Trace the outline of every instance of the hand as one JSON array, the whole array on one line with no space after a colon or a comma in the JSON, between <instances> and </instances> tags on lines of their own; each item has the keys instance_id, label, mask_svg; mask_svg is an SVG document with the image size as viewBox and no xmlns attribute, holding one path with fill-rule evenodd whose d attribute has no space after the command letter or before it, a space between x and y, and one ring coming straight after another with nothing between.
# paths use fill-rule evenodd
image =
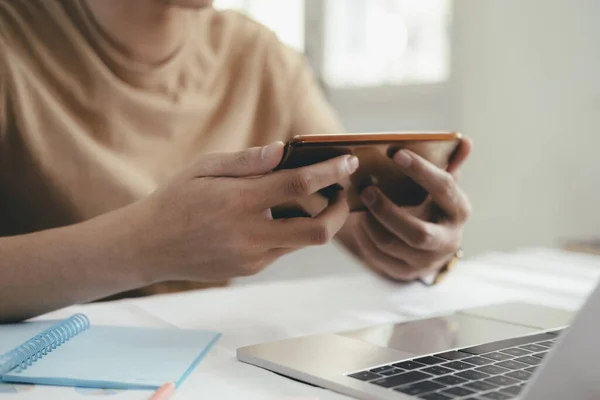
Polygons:
<instances>
[{"instance_id":1,"label":"hand","mask_svg":"<svg viewBox=\"0 0 600 400\"><path fill-rule=\"evenodd\" d=\"M270 211L271 207L309 195L340 181L356 170L359 161L354 157L343 156L303 168L272 172L283 156L283 144L279 142L263 148L254 148L237 153L212 154L205 156L166 185L144 200L134 205L140 257L155 281L175 280L218 281L257 273L280 256L305 246L323 244L329 241L343 225L348 215L348 206L342 195L314 218L297 218L273 220Z\"/></svg>"},{"instance_id":2,"label":"hand","mask_svg":"<svg viewBox=\"0 0 600 400\"><path fill-rule=\"evenodd\" d=\"M471 206L467 197L457 184L454 176L459 167L468 156L472 147L470 140L464 138L447 171L442 170L410 151L402 150L394 155L394 161L403 169L404 173L424 188L429 194L428 199L419 207L398 207L387 198L375 187L368 187L361 195L370 212L352 216L352 231L359 255L378 272L395 280L408 281L420 278L438 270L450 261L461 245L463 228L471 213Z\"/></svg>"}]
</instances>

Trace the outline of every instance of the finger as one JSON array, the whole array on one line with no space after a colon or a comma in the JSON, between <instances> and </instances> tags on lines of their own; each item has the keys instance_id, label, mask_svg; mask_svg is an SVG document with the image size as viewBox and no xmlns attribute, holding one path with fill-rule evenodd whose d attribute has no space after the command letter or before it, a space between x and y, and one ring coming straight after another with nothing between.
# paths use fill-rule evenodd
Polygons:
<instances>
[{"instance_id":1,"label":"finger","mask_svg":"<svg viewBox=\"0 0 600 400\"><path fill-rule=\"evenodd\" d=\"M361 222L363 225L364 232L375 245L379 251L399 260L404 260L408 261L410 252L417 251L403 242L389 231L370 214L365 214ZM408 264L412 264L409 261Z\"/></svg>"},{"instance_id":2,"label":"finger","mask_svg":"<svg viewBox=\"0 0 600 400\"><path fill-rule=\"evenodd\" d=\"M346 155L301 168L277 171L259 179L256 186L257 196L261 196L260 205L262 207L269 208L302 198L310 195L324 188L342 181L355 171L358 167L358 157Z\"/></svg>"},{"instance_id":3,"label":"finger","mask_svg":"<svg viewBox=\"0 0 600 400\"><path fill-rule=\"evenodd\" d=\"M414 153L407 150L400 150L394 156L394 161L402 168L404 173L425 189L430 195L435 203L439 205L447 214L451 219L463 222L467 220L470 214L470 204L466 196L455 182L451 174L441 169Z\"/></svg>"},{"instance_id":4,"label":"finger","mask_svg":"<svg viewBox=\"0 0 600 400\"><path fill-rule=\"evenodd\" d=\"M472 151L473 144L471 139L465 137L461 139L461 142L456 152L453 156L447 169L450 174L454 174L460 167L468 157Z\"/></svg>"},{"instance_id":5,"label":"finger","mask_svg":"<svg viewBox=\"0 0 600 400\"><path fill-rule=\"evenodd\" d=\"M374 218L391 233L414 248L424 250L438 250L444 247L446 237L443 226L436 224L424 221L411 214L405 209L397 206L389 199L375 186L367 187L360 195L364 203L368 208Z\"/></svg>"},{"instance_id":6,"label":"finger","mask_svg":"<svg viewBox=\"0 0 600 400\"><path fill-rule=\"evenodd\" d=\"M456 169L452 174L453 177L455 182L458 184L460 181L462 174L461 170L460 169Z\"/></svg>"},{"instance_id":7,"label":"finger","mask_svg":"<svg viewBox=\"0 0 600 400\"><path fill-rule=\"evenodd\" d=\"M369 237L364 230L363 225L359 225L356 234L356 243L359 251L363 259L367 261L374 270L385 276L398 281L411 281L417 279L420 275L419 271L409 266L406 262L392 257L379 251L374 243Z\"/></svg>"},{"instance_id":8,"label":"finger","mask_svg":"<svg viewBox=\"0 0 600 400\"><path fill-rule=\"evenodd\" d=\"M334 237L344 224L349 214L349 206L345 195L339 195L320 213L316 216L312 218L293 218L270 221L275 227L267 230L272 233L269 242L273 243L273 247L284 248L290 247L295 248L314 245L322 245L327 243Z\"/></svg>"},{"instance_id":9,"label":"finger","mask_svg":"<svg viewBox=\"0 0 600 400\"><path fill-rule=\"evenodd\" d=\"M406 243L395 237L377 221L371 215L367 215L363 222L365 233L376 246L379 251L396 259L402 260L411 267L419 270L426 274L432 271L437 271L444 265L448 251L438 252L440 251L425 251L413 248Z\"/></svg>"},{"instance_id":10,"label":"finger","mask_svg":"<svg viewBox=\"0 0 600 400\"><path fill-rule=\"evenodd\" d=\"M362 222L365 233L376 246L379 251L388 255L394 258L406 261L410 266L418 268L426 267L426 262L427 258L432 258L433 252L417 249L404 242L390 232L371 215L366 214Z\"/></svg>"},{"instance_id":11,"label":"finger","mask_svg":"<svg viewBox=\"0 0 600 400\"><path fill-rule=\"evenodd\" d=\"M279 163L283 155L283 150L284 146L282 142L275 142L267 146L250 148L239 152L229 153L214 153L204 156L191 167L191 173L196 177L238 177L262 175L272 171Z\"/></svg>"}]
</instances>

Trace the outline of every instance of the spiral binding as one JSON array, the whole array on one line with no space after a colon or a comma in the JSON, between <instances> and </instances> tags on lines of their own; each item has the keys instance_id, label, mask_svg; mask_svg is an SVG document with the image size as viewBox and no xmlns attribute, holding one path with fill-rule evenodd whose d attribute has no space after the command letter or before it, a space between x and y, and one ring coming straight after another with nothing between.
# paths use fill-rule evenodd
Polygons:
<instances>
[{"instance_id":1,"label":"spiral binding","mask_svg":"<svg viewBox=\"0 0 600 400\"><path fill-rule=\"evenodd\" d=\"M78 334L89 328L90 324L88 317L83 314L76 314L54 325L12 350L0 356L0 376L16 368L18 373L22 371Z\"/></svg>"}]
</instances>

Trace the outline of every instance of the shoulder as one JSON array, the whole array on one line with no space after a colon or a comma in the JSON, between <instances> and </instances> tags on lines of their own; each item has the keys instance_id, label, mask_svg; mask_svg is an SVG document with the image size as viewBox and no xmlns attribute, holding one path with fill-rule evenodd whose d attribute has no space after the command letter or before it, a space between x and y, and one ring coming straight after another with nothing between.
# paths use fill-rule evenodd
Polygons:
<instances>
[{"instance_id":1,"label":"shoulder","mask_svg":"<svg viewBox=\"0 0 600 400\"><path fill-rule=\"evenodd\" d=\"M275 39L275 34L265 26L240 12L232 10L218 10L210 8L201 11L199 15L199 26L210 41L210 45L215 46L232 45L230 46L242 47L249 44L254 44L272 41Z\"/></svg>"},{"instance_id":2,"label":"shoulder","mask_svg":"<svg viewBox=\"0 0 600 400\"><path fill-rule=\"evenodd\" d=\"M283 44L274 32L262 24L239 12L230 10L224 11L209 9L202 12L202 24L205 28L204 32L208 37L208 42L213 52L225 54L230 63L259 64L273 74L279 72L283 75L292 74L299 68L303 68L305 61L303 54Z\"/></svg>"},{"instance_id":3,"label":"shoulder","mask_svg":"<svg viewBox=\"0 0 600 400\"><path fill-rule=\"evenodd\" d=\"M253 113L253 121L260 121L259 138L254 142L262 144L265 140L265 132L271 129L279 134L272 134L271 138L287 139L297 111L297 103L302 97L312 78L308 62L302 53L284 44L273 31L256 21L238 12L211 10L202 11L197 35L198 45L204 50L197 53L201 55L203 70L210 72L204 76L210 81L207 87L214 91L222 91L221 95L215 98L225 99L229 110L233 107L244 107L244 113ZM232 97L237 101L231 102Z\"/></svg>"}]
</instances>

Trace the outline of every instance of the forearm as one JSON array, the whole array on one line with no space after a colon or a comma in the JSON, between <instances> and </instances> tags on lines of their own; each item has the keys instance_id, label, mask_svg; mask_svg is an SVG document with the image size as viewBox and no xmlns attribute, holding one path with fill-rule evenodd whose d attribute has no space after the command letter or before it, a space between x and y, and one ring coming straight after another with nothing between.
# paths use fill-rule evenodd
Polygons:
<instances>
[{"instance_id":1,"label":"forearm","mask_svg":"<svg viewBox=\"0 0 600 400\"><path fill-rule=\"evenodd\" d=\"M134 229L124 210L118 210L80 224L18 236L0 238L0 323L21 320L74 304L86 302L151 283L152 279L148 278L137 258Z\"/></svg>"}]
</instances>

